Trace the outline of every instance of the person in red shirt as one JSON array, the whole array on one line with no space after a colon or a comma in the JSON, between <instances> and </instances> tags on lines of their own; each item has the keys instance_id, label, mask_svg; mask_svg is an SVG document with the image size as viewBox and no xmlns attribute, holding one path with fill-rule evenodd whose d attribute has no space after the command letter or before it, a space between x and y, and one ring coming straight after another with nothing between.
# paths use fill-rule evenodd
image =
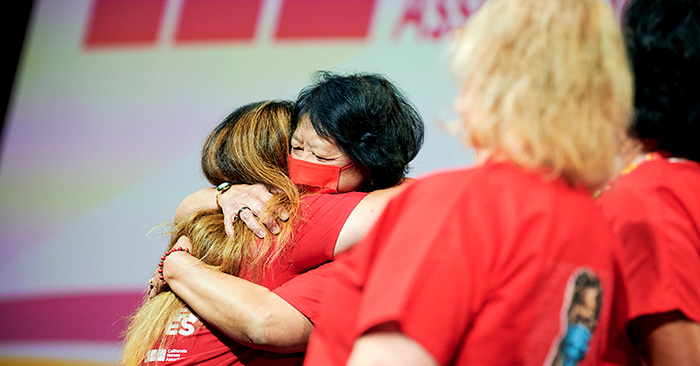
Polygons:
<instances>
[{"instance_id":1,"label":"person in red shirt","mask_svg":"<svg viewBox=\"0 0 700 366\"><path fill-rule=\"evenodd\" d=\"M620 31L610 5L604 0L494 0L486 2L457 35L453 64L462 89L456 103L468 137L477 154L477 166L432 175L414 182L389 203L372 231L349 252L333 262L315 329L310 340L304 365L600 365L613 330L610 326L616 288L622 284L615 251L617 240L591 198L591 192L606 183L614 171L617 148L616 139L628 126L632 100L632 80Z\"/></svg>"},{"instance_id":2,"label":"person in red shirt","mask_svg":"<svg viewBox=\"0 0 700 366\"><path fill-rule=\"evenodd\" d=\"M285 174L286 160L286 149L289 139L289 123L292 107L291 102L278 101L251 103L235 110L219 124L209 136L202 152L202 170L207 179L214 184L230 181L241 183L265 183L278 190L274 204L290 211L291 223L283 226L278 240L257 240L252 233L243 233L229 240L224 233L222 215L215 211L201 211L182 222L173 229L171 242L159 265L158 283L166 284L163 267L169 256L189 252L212 269L222 273L233 274L263 282L280 270L276 267L271 271L262 270L283 258L300 262L308 258L297 258L292 252L285 249L293 234L293 223L307 214L301 212L300 195L295 186ZM165 291L144 303L135 314L126 332L122 364L133 365L154 362L169 364L196 364L207 360L219 364L230 364L243 354L250 356L243 345L235 346L218 337L214 328L203 322L171 291ZM195 245L178 245L184 237L190 238ZM229 161L223 158L230 154L237 156ZM270 208L264 214L271 215Z\"/></svg>"},{"instance_id":3,"label":"person in red shirt","mask_svg":"<svg viewBox=\"0 0 700 366\"><path fill-rule=\"evenodd\" d=\"M624 319L634 349L626 348L633 362L640 360L649 365L700 365L700 146L698 139L700 132L700 77L697 71L700 60L700 2L693 0L634 0L629 3L623 14L623 23L628 51L635 76L635 117L624 147L624 168L597 200L606 218L622 241L625 275L629 293L629 313Z\"/></svg>"},{"instance_id":4,"label":"person in red shirt","mask_svg":"<svg viewBox=\"0 0 700 366\"><path fill-rule=\"evenodd\" d=\"M276 286L334 257L338 253L348 249L373 223L384 204L404 185L407 166L422 144L422 119L404 96L386 78L372 74L355 74L348 76L320 73L318 83L302 91L293 111L291 151L287 158L291 180L310 194L304 198L305 209L294 235L293 244L275 260L265 263L262 278L249 278L245 272L238 277L208 268L204 262L178 251L167 256L162 265L163 276L171 289L212 326L205 339L189 333L188 318L184 316L173 328L189 348L171 348L173 355L153 353L153 357L188 364L192 362L235 363L231 353L248 363L253 359L263 364L286 362L284 356L276 355L267 361L268 353L255 351L296 352L304 349L313 323L304 314L271 291ZM281 211L265 215L265 202L238 201L229 199L232 189L226 184L220 191L205 189L189 197L178 209L176 221L189 216L191 212L206 209L223 212L228 235L233 233L228 228L238 224L235 231L249 233L242 223L252 216L262 219L279 216ZM227 161L247 160L252 152L244 153L247 144L224 142L228 149L207 145L203 157L203 163L208 157L222 167L239 166L232 171L249 171L254 164ZM283 131L269 130L266 135L253 129L247 132L262 134L251 141L275 141ZM180 237L175 245L189 249L192 245L187 237ZM149 294L153 297L163 289L157 282ZM184 361L182 349L194 356ZM268 185L263 195L273 196ZM289 357L300 364L299 354ZM221 138L214 139L214 145L227 136L220 133ZM210 179L213 185L226 180ZM266 233L279 231L279 226Z\"/></svg>"}]
</instances>

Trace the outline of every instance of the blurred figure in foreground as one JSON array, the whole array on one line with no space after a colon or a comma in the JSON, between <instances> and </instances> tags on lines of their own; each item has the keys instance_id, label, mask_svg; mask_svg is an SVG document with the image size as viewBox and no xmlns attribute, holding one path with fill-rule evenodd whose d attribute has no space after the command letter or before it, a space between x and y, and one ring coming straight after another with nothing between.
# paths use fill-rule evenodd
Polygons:
<instances>
[{"instance_id":1,"label":"blurred figure in foreground","mask_svg":"<svg viewBox=\"0 0 700 366\"><path fill-rule=\"evenodd\" d=\"M626 325L631 341L644 363L652 365L700 365L700 163L700 30L700 0L634 0L629 3L623 16L623 29L635 77L635 117L624 145L623 167L619 175L601 195L598 202L623 244L625 276L629 291L629 312Z\"/></svg>"},{"instance_id":2,"label":"blurred figure in foreground","mask_svg":"<svg viewBox=\"0 0 700 366\"><path fill-rule=\"evenodd\" d=\"M336 261L315 331L311 335L305 365L547 365L600 365L607 343L613 295L621 283L614 249L618 242L591 199L591 192L605 184L614 172L618 138L627 130L632 106L632 79L620 30L608 2L601 0L489 0L468 22L457 38L453 67L462 86L457 105L471 144L477 151L477 167L439 174L416 181L390 203L372 231L351 252ZM595 284L592 298L572 304L579 274L586 272Z\"/></svg>"}]
</instances>

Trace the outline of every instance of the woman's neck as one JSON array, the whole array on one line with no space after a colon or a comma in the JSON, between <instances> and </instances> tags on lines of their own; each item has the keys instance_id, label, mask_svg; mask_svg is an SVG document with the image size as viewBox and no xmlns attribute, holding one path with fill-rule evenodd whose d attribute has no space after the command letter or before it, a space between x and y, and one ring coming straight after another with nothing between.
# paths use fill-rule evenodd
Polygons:
<instances>
[{"instance_id":1,"label":"woman's neck","mask_svg":"<svg viewBox=\"0 0 700 366\"><path fill-rule=\"evenodd\" d=\"M630 137L626 137L622 142L620 152L621 150L621 155L620 170L630 165L638 159L640 155L642 155L647 152L642 142L637 139Z\"/></svg>"},{"instance_id":2,"label":"woman's neck","mask_svg":"<svg viewBox=\"0 0 700 366\"><path fill-rule=\"evenodd\" d=\"M476 155L476 159L475 164L477 165L481 165L485 164L488 160L492 159L495 155L492 150L488 149L476 149L475 153Z\"/></svg>"}]
</instances>

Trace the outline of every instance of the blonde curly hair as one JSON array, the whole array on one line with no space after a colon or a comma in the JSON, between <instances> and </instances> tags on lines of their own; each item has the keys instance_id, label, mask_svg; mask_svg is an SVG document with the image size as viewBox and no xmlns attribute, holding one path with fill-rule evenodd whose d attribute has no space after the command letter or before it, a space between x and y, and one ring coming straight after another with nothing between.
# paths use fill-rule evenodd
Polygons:
<instances>
[{"instance_id":1,"label":"blonde curly hair","mask_svg":"<svg viewBox=\"0 0 700 366\"><path fill-rule=\"evenodd\" d=\"M478 150L488 151L494 159L508 160L527 168L542 168L564 178L571 185L584 185L592 190L604 184L614 172L619 137L624 135L630 120L633 98L633 81L619 25L610 6L603 0L490 0L479 9L456 35L452 59L453 71L460 82L461 90L457 103L468 134L468 142Z\"/></svg>"}]
</instances>

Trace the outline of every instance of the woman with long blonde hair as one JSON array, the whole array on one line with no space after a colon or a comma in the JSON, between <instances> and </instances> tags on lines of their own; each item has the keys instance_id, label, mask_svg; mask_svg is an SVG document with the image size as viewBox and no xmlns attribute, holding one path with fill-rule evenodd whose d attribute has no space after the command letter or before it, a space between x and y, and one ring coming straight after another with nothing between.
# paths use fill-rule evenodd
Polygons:
<instances>
[{"instance_id":1,"label":"woman with long blonde hair","mask_svg":"<svg viewBox=\"0 0 700 366\"><path fill-rule=\"evenodd\" d=\"M302 90L291 114L288 102L259 103L243 107L224 120L208 139L203 151L202 167L208 179L216 188L204 189L188 197L178 208L174 222L186 221L185 227L193 226L191 211L224 212L222 224L214 230L220 242L223 230L235 241L214 256L226 266L211 268L208 255L199 260L194 235L174 234L170 250L163 257L148 296L155 299L163 289L170 289L189 306L180 314L172 313L164 338L175 338L170 342L146 347L146 360L166 365L223 364L300 365L324 287L325 268L314 268L351 248L370 228L387 202L406 186L408 165L418 152L423 142L423 121L414 106L389 80L379 74L353 74L345 76L320 72L318 82ZM235 187L262 187L268 201L236 205L236 198L222 202ZM281 227L247 230L250 217L273 222L282 215L286 215ZM144 354L143 346L135 352L125 347L132 360ZM131 336L126 343L138 346L138 336ZM300 200L296 188L304 189ZM215 214L213 221L223 217ZM290 128L295 129L290 139Z\"/></svg>"},{"instance_id":2,"label":"woman with long blonde hair","mask_svg":"<svg viewBox=\"0 0 700 366\"><path fill-rule=\"evenodd\" d=\"M160 270L168 256L177 252L187 252L215 271L249 280L269 288L274 288L300 273L324 262L326 258L316 253L327 251L336 241L329 244L316 242L313 235L305 235L307 218L323 226L331 226L318 212L331 201L335 211L349 213L366 194L362 193L350 193L342 196L318 195L302 200L296 186L287 176L287 160L290 141L290 119L292 103L284 101L270 101L249 104L237 109L221 122L209 136L202 151L202 169L207 179L216 186L224 182L235 184L262 184L275 193L260 215L273 217L282 208L290 218L281 224L279 235L259 239L239 219L234 224L236 236L226 236L221 210L198 211L174 227L167 253L161 259ZM203 320L166 286L165 290L144 303L135 314L126 332L122 365L156 364L171 365L209 364L216 365L241 363L241 359L275 360L275 364L300 364L300 354L282 355L256 350L229 338L212 325Z\"/></svg>"},{"instance_id":3,"label":"woman with long blonde hair","mask_svg":"<svg viewBox=\"0 0 700 366\"><path fill-rule=\"evenodd\" d=\"M263 263L266 268L260 279L253 282L208 268L203 262L181 251L168 255L158 275L167 281L169 288L178 295L203 319L230 338L252 348L276 352L304 352L317 314L318 305L326 288L323 284L328 265L308 270L320 263L330 261L353 246L371 227L387 202L406 186L408 165L418 152L423 140L423 121L416 109L394 84L381 75L364 73L345 75L321 72L314 83L300 92L292 114L293 133L288 158L289 175L293 182L306 193L302 199L302 211L295 226L293 242L273 260ZM179 207L175 217L176 222L199 210L222 210L227 234L249 233L241 223L266 219L261 208L270 206L263 200L257 203L237 198L271 197L270 188L259 184L250 186L225 182L216 188L206 188L187 197ZM274 227L249 226L258 237L274 236ZM161 281L156 281L149 293L151 297L162 291ZM177 247L189 248L189 239L183 236L178 239ZM273 210L269 222L283 215L285 210Z\"/></svg>"},{"instance_id":4,"label":"woman with long blonde hair","mask_svg":"<svg viewBox=\"0 0 700 366\"><path fill-rule=\"evenodd\" d=\"M271 101L248 104L236 110L223 120L209 136L204 146L202 156L202 170L207 179L213 184L217 185L223 182L260 183L275 189L278 193L268 207L283 207L290 215L293 222L298 213L300 197L296 188L286 175L286 158L289 141L289 119L292 103ZM263 263L274 259L292 238L292 225L281 225L281 232L274 245L270 239L257 240L249 230L239 230L239 235L228 237L225 233L221 211L200 211L174 227L168 251L172 250L180 237L185 236L192 242L192 255L200 259L212 268L233 275L241 275L245 270L250 278L260 278ZM138 365L155 345L155 349L166 349L172 340L163 335L170 323L176 322L189 315L184 302L171 291L164 291L142 305L135 315L126 332L123 365Z\"/></svg>"}]
</instances>

